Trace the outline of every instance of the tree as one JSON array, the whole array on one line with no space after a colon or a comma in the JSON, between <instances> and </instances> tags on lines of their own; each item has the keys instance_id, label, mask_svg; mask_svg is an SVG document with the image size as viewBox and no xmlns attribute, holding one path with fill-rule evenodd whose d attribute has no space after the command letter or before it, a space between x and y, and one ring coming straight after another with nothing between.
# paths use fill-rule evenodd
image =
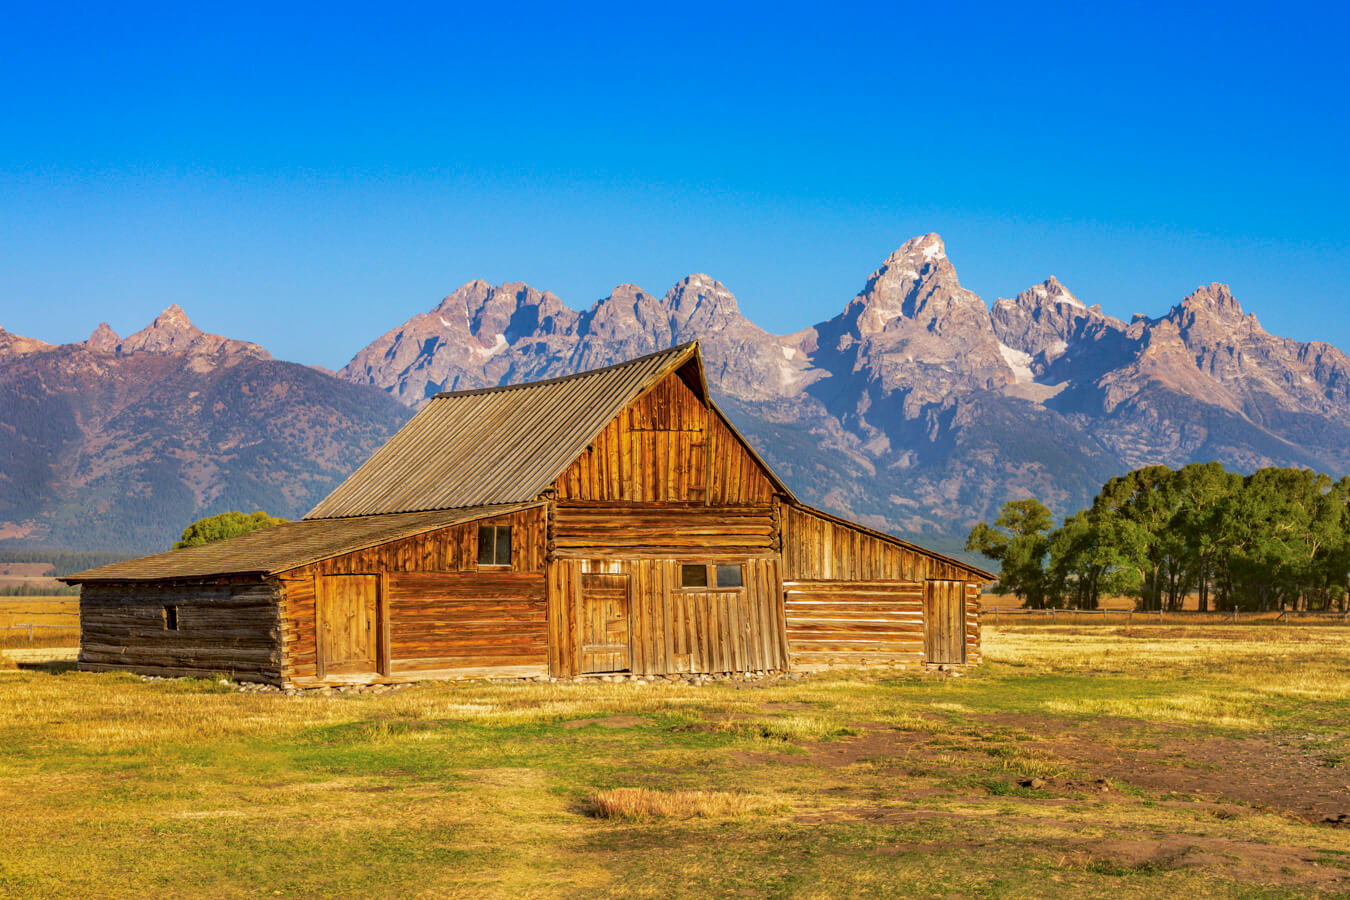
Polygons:
<instances>
[{"instance_id":1,"label":"tree","mask_svg":"<svg viewBox=\"0 0 1350 900\"><path fill-rule=\"evenodd\" d=\"M234 537L260 529L286 523L285 519L273 517L262 511L247 514L237 511L230 511L198 520L185 528L179 541L174 544L173 549L196 546Z\"/></svg>"},{"instance_id":2,"label":"tree","mask_svg":"<svg viewBox=\"0 0 1350 900\"><path fill-rule=\"evenodd\" d=\"M1049 537L1049 561L1047 575L1047 601L1048 605L1082 609L1098 609L1102 594L1131 593L1136 586L1132 578L1133 570L1127 565L1117 546L1107 539L1090 511L1085 509L1069 517Z\"/></svg>"},{"instance_id":3,"label":"tree","mask_svg":"<svg viewBox=\"0 0 1350 900\"><path fill-rule=\"evenodd\" d=\"M1223 546L1222 516L1225 510L1225 500L1241 489L1243 477L1225 471L1219 462L1189 464L1175 473L1176 488L1180 499L1180 507L1173 518L1172 526L1179 535L1198 594L1198 611L1205 612L1210 608L1210 596Z\"/></svg>"},{"instance_id":4,"label":"tree","mask_svg":"<svg viewBox=\"0 0 1350 900\"><path fill-rule=\"evenodd\" d=\"M1029 608L1044 608L1046 603L1046 576L1044 561L1049 548L1049 533L1054 524L1050 510L1034 497L1005 503L992 527L986 523L978 523L971 532L966 545L966 551L978 552L1001 565L999 587L1015 595Z\"/></svg>"}]
</instances>

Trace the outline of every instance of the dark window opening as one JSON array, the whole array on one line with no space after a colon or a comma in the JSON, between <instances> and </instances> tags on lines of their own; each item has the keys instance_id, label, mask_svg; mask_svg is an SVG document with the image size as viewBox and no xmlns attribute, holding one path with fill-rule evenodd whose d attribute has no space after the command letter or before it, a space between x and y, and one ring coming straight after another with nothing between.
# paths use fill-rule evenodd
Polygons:
<instances>
[{"instance_id":1,"label":"dark window opening","mask_svg":"<svg viewBox=\"0 0 1350 900\"><path fill-rule=\"evenodd\" d=\"M707 574L707 567L704 565L692 565L686 564L681 566L681 587L706 587L708 583Z\"/></svg>"},{"instance_id":2,"label":"dark window opening","mask_svg":"<svg viewBox=\"0 0 1350 900\"><path fill-rule=\"evenodd\" d=\"M743 574L741 565L716 565L716 583L719 588L728 587L741 587L743 584Z\"/></svg>"},{"instance_id":3,"label":"dark window opening","mask_svg":"<svg viewBox=\"0 0 1350 900\"><path fill-rule=\"evenodd\" d=\"M174 605L165 605L162 610L163 626L165 630L175 631L179 630L178 615L178 608Z\"/></svg>"},{"instance_id":4,"label":"dark window opening","mask_svg":"<svg viewBox=\"0 0 1350 900\"><path fill-rule=\"evenodd\" d=\"M490 566L509 566L511 562L511 526L495 526L483 525L478 528L478 564Z\"/></svg>"}]
</instances>

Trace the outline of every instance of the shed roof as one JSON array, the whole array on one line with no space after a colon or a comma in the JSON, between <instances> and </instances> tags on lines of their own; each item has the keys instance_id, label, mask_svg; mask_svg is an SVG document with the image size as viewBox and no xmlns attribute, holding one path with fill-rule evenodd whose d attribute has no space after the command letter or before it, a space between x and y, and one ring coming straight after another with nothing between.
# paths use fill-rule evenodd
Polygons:
<instances>
[{"instance_id":1,"label":"shed roof","mask_svg":"<svg viewBox=\"0 0 1350 900\"><path fill-rule=\"evenodd\" d=\"M307 514L306 519L359 516L418 510L453 508L534 500L567 469L616 415L667 375L688 365L691 385L711 407L697 341L606 367L559 378L506 386L439 394L344 482ZM761 462L774 485L788 497L791 491Z\"/></svg>"},{"instance_id":2,"label":"shed roof","mask_svg":"<svg viewBox=\"0 0 1350 900\"><path fill-rule=\"evenodd\" d=\"M61 578L68 583L99 581L145 581L204 578L228 575L270 576L325 559L448 526L512 512L535 504L521 503L446 510L436 510L332 520L300 520L258 530L233 538L98 567Z\"/></svg>"}]
</instances>

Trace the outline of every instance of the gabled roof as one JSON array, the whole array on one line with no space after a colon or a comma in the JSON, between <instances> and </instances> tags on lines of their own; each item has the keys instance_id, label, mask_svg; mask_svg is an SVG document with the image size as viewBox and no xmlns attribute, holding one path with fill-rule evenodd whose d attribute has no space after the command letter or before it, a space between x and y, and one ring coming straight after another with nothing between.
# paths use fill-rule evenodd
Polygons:
<instances>
[{"instance_id":1,"label":"gabled roof","mask_svg":"<svg viewBox=\"0 0 1350 900\"><path fill-rule=\"evenodd\" d=\"M860 532L902 548L954 566L991 581L996 580L998 575L956 558L945 555L907 541L886 532L880 531L850 520L798 502L793 502L795 507L807 513Z\"/></svg>"},{"instance_id":2,"label":"gabled roof","mask_svg":"<svg viewBox=\"0 0 1350 900\"><path fill-rule=\"evenodd\" d=\"M607 367L558 378L515 385L439 394L341 485L307 514L306 520L533 501L571 465L614 417L667 375L689 364L695 391L715 410L707 390L697 341ZM764 465L776 489L791 497L787 487Z\"/></svg>"},{"instance_id":3,"label":"gabled roof","mask_svg":"<svg viewBox=\"0 0 1350 900\"><path fill-rule=\"evenodd\" d=\"M509 504L451 510L436 510L335 520L300 520L251 532L234 538L102 566L61 578L68 583L99 581L145 581L204 578L231 575L270 576L336 556L453 525L516 511L533 504Z\"/></svg>"}]
</instances>

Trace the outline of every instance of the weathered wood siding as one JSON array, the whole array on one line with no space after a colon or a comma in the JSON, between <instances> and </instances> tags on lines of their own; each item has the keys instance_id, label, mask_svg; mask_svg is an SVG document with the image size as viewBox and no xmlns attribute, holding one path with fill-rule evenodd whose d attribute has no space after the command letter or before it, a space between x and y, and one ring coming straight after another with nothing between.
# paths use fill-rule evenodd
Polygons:
<instances>
[{"instance_id":1,"label":"weathered wood siding","mask_svg":"<svg viewBox=\"0 0 1350 900\"><path fill-rule=\"evenodd\" d=\"M147 674L182 676L226 673L240 680L280 683L282 672L281 631L278 613L279 588L275 582L252 581L242 582L87 583L82 588L80 602L81 636L79 668L92 671L124 670ZM174 609L178 630L167 628L166 606Z\"/></svg>"},{"instance_id":2,"label":"weathered wood siding","mask_svg":"<svg viewBox=\"0 0 1350 900\"><path fill-rule=\"evenodd\" d=\"M855 581L799 580L785 582L785 606L787 639L792 667L812 668L831 665L862 665L874 663L919 665L924 659L923 583L910 581Z\"/></svg>"},{"instance_id":3,"label":"weathered wood siding","mask_svg":"<svg viewBox=\"0 0 1350 900\"><path fill-rule=\"evenodd\" d=\"M982 662L981 625L981 609L979 600L982 584L973 582L966 582L966 613L967 665L977 665Z\"/></svg>"},{"instance_id":4,"label":"weathered wood siding","mask_svg":"<svg viewBox=\"0 0 1350 900\"><path fill-rule=\"evenodd\" d=\"M543 505L504 515L451 526L367 549L334 557L285 573L286 578L339 574L374 574L384 572L477 572L477 537L479 525L512 525L512 563L509 571L516 573L542 573L544 565L543 540L545 511Z\"/></svg>"},{"instance_id":5,"label":"weathered wood siding","mask_svg":"<svg viewBox=\"0 0 1350 900\"><path fill-rule=\"evenodd\" d=\"M445 528L330 559L282 574L282 625L286 678L301 684L317 679L314 577L339 574L380 574L382 595L387 598L389 613L387 678L493 674L543 674L546 670L544 579L545 510L543 506ZM477 538L479 525L512 525L512 561L509 567L482 567L477 564Z\"/></svg>"},{"instance_id":6,"label":"weathered wood siding","mask_svg":"<svg viewBox=\"0 0 1350 900\"><path fill-rule=\"evenodd\" d=\"M924 585L930 578L964 582L966 664L980 662L979 582L972 571L886 540L867 531L787 504L783 510L782 546L788 643L792 665L811 666L880 662L921 665L925 660L924 617Z\"/></svg>"},{"instance_id":7,"label":"weathered wood siding","mask_svg":"<svg viewBox=\"0 0 1350 900\"><path fill-rule=\"evenodd\" d=\"M641 504L585 503L572 501L558 503L554 511L548 540L551 555L562 558L676 558L720 556L738 559L775 555L778 546L773 507L707 506L699 504Z\"/></svg>"},{"instance_id":8,"label":"weathered wood siding","mask_svg":"<svg viewBox=\"0 0 1350 900\"><path fill-rule=\"evenodd\" d=\"M518 674L545 674L547 662L545 579L543 574L493 573L473 574L404 573L387 576L391 615L391 666L394 674L432 670L511 668Z\"/></svg>"},{"instance_id":9,"label":"weathered wood siding","mask_svg":"<svg viewBox=\"0 0 1350 900\"><path fill-rule=\"evenodd\" d=\"M965 580L970 577L968 570L894 543L791 505L785 505L783 520L784 580L904 581L921 582L930 578Z\"/></svg>"},{"instance_id":10,"label":"weathered wood siding","mask_svg":"<svg viewBox=\"0 0 1350 900\"><path fill-rule=\"evenodd\" d=\"M704 404L677 373L671 373L611 421L557 482L557 498L567 500L646 502L694 502L717 505L769 505L775 490L766 472L716 413Z\"/></svg>"},{"instance_id":11,"label":"weathered wood siding","mask_svg":"<svg viewBox=\"0 0 1350 900\"><path fill-rule=\"evenodd\" d=\"M636 674L712 673L782 669L786 662L779 570L777 557L741 558L701 556L695 559L562 559L553 564L549 577L548 607L550 673L563 678L581 672L580 648L584 629L581 600L582 576L586 573L605 573L629 577L629 633L631 671ZM681 561L740 563L744 565L744 586L739 589L681 589L679 583Z\"/></svg>"}]
</instances>

